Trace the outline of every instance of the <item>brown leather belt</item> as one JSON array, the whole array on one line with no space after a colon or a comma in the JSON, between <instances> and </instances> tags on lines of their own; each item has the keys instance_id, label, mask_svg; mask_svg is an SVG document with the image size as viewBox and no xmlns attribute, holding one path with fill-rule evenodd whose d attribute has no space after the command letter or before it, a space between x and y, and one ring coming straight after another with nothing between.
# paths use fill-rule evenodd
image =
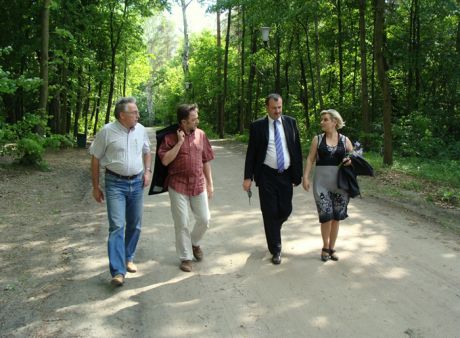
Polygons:
<instances>
[{"instance_id":1,"label":"brown leather belt","mask_svg":"<svg viewBox=\"0 0 460 338\"><path fill-rule=\"evenodd\" d=\"M134 175L128 176L124 176L114 172L106 168L105 173L106 171L106 173L119 178L129 180L133 179L140 175L141 173L136 174Z\"/></svg>"}]
</instances>

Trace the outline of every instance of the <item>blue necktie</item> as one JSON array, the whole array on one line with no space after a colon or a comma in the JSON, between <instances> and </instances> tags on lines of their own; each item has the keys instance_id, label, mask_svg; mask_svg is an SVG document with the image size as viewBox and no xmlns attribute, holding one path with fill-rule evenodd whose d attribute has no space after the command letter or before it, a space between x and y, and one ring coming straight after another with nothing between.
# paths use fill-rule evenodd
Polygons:
<instances>
[{"instance_id":1,"label":"blue necktie","mask_svg":"<svg viewBox=\"0 0 460 338\"><path fill-rule=\"evenodd\" d=\"M280 124L280 120L275 120L274 123L274 136L275 144L277 159L278 172L281 173L284 171L284 157L282 143L280 135L278 129L277 125Z\"/></svg>"}]
</instances>

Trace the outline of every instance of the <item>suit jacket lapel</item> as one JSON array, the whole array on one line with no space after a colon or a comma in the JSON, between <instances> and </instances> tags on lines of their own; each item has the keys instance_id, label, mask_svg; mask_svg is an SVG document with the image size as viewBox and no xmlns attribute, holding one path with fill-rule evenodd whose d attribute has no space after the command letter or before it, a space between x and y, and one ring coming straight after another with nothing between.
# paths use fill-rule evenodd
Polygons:
<instances>
[{"instance_id":1,"label":"suit jacket lapel","mask_svg":"<svg viewBox=\"0 0 460 338\"><path fill-rule=\"evenodd\" d=\"M290 125L288 125L288 121L285 119L283 115L281 116L283 128L286 140L286 143L289 150L290 150L291 142L290 136L291 138Z\"/></svg>"},{"instance_id":2,"label":"suit jacket lapel","mask_svg":"<svg viewBox=\"0 0 460 338\"><path fill-rule=\"evenodd\" d=\"M265 142L266 146L268 146L269 138L269 122L268 117L265 117L263 125L264 126L263 129L265 138Z\"/></svg>"}]
</instances>

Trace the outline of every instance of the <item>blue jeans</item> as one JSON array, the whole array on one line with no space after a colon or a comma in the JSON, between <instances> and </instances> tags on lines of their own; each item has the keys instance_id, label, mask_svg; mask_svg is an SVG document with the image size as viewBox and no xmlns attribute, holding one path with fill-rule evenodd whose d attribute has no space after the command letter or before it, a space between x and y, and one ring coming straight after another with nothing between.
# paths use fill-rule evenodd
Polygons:
<instances>
[{"instance_id":1,"label":"blue jeans","mask_svg":"<svg viewBox=\"0 0 460 338\"><path fill-rule=\"evenodd\" d=\"M143 206L143 173L129 180L116 177L109 174L105 174L105 186L107 209L109 224L108 249L109 262L110 272L112 276L119 274L126 275L126 261L133 261L141 229Z\"/></svg>"}]
</instances>

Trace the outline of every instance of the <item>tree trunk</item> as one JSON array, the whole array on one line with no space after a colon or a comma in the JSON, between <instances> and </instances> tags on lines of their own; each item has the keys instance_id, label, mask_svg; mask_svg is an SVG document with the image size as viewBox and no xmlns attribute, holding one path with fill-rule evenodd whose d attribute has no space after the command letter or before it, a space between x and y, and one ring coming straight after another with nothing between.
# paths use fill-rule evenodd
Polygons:
<instances>
[{"instance_id":1,"label":"tree trunk","mask_svg":"<svg viewBox=\"0 0 460 338\"><path fill-rule=\"evenodd\" d=\"M256 65L253 59L250 57L251 62L248 79L247 88L247 94L246 117L246 126L248 126L252 120L253 114L252 104L253 100L253 95L254 83L256 72ZM251 26L251 57L257 52L257 31Z\"/></svg>"},{"instance_id":2,"label":"tree trunk","mask_svg":"<svg viewBox=\"0 0 460 338\"><path fill-rule=\"evenodd\" d=\"M217 122L217 130L220 134L221 126L223 123L224 109L223 105L222 90L222 62L223 64L222 55L221 29L220 10L218 9L216 14L217 24L217 35L216 39L217 43L217 114L216 118Z\"/></svg>"},{"instance_id":3,"label":"tree trunk","mask_svg":"<svg viewBox=\"0 0 460 338\"><path fill-rule=\"evenodd\" d=\"M97 132L98 120L99 120L100 106L102 94L103 85L103 81L100 81L98 85L98 95L96 103L95 119L94 121L93 134L94 136Z\"/></svg>"},{"instance_id":4,"label":"tree trunk","mask_svg":"<svg viewBox=\"0 0 460 338\"><path fill-rule=\"evenodd\" d=\"M245 22L245 9L243 5L241 8L242 21L241 44L241 48L240 52L241 56L240 61L241 65L240 92L240 97L238 109L239 109L239 121L238 130L241 135L244 131L246 118L245 117L246 114L245 109L246 105L245 104L245 78L244 80L245 74L245 35L246 31Z\"/></svg>"},{"instance_id":5,"label":"tree trunk","mask_svg":"<svg viewBox=\"0 0 460 338\"><path fill-rule=\"evenodd\" d=\"M146 87L145 91L146 95L147 105L148 119L150 124L153 124L155 120L154 112L153 93L153 83L154 79L153 78L153 74L151 74L151 76L148 81Z\"/></svg>"},{"instance_id":6,"label":"tree trunk","mask_svg":"<svg viewBox=\"0 0 460 338\"><path fill-rule=\"evenodd\" d=\"M122 89L123 97L126 97L126 93L127 77L127 70L128 66L127 55L127 51L125 46L124 55L124 60L123 77L123 87Z\"/></svg>"},{"instance_id":7,"label":"tree trunk","mask_svg":"<svg viewBox=\"0 0 460 338\"><path fill-rule=\"evenodd\" d=\"M281 40L279 31L277 31L276 36L276 55L275 76L275 92L281 95L282 95L281 82Z\"/></svg>"},{"instance_id":8,"label":"tree trunk","mask_svg":"<svg viewBox=\"0 0 460 338\"><path fill-rule=\"evenodd\" d=\"M371 101L372 99L370 119L371 120L373 115L374 117L375 115L376 101L376 97L375 92L376 86L375 81L376 77L375 73L376 69L376 62L375 43L375 39L376 17L376 12L375 7L374 5L373 12L373 26L374 32L372 35L372 45L374 48L372 49L371 76Z\"/></svg>"},{"instance_id":9,"label":"tree trunk","mask_svg":"<svg viewBox=\"0 0 460 338\"><path fill-rule=\"evenodd\" d=\"M116 9L115 4L111 4L109 27L110 36L111 54L110 82L109 89L105 121L106 125L110 120L110 114L111 110L115 84L116 70L116 58L118 47L120 42L124 24L127 15L127 11L128 1L124 1L124 8L122 18L122 20L117 29L114 28L115 22L114 16Z\"/></svg>"},{"instance_id":10,"label":"tree trunk","mask_svg":"<svg viewBox=\"0 0 460 338\"><path fill-rule=\"evenodd\" d=\"M288 110L290 106L290 91L289 70L291 62L292 47L294 40L295 39L290 39L287 50L284 65L284 81L285 81L284 85L286 89L284 96L283 104L285 105Z\"/></svg>"},{"instance_id":11,"label":"tree trunk","mask_svg":"<svg viewBox=\"0 0 460 338\"><path fill-rule=\"evenodd\" d=\"M61 102L60 107L61 105L61 117L59 121L59 134L65 134L69 133L70 129L68 122L68 86L68 76L67 78L68 70L68 64L64 62L62 66L61 77L60 82L62 87L62 91L60 96Z\"/></svg>"},{"instance_id":12,"label":"tree trunk","mask_svg":"<svg viewBox=\"0 0 460 338\"><path fill-rule=\"evenodd\" d=\"M75 114L74 119L73 134L76 138L79 130L79 120L82 108L82 66L79 66L78 73L77 93L76 102Z\"/></svg>"},{"instance_id":13,"label":"tree trunk","mask_svg":"<svg viewBox=\"0 0 460 338\"><path fill-rule=\"evenodd\" d=\"M300 100L304 109L304 113L306 130L309 131L310 129L309 113L308 90L308 82L306 76L306 72L303 57L301 50L300 48L298 52L299 57L300 73L300 84L301 82L300 91ZM299 33L297 33L297 37L298 45L300 45L300 38Z\"/></svg>"},{"instance_id":14,"label":"tree trunk","mask_svg":"<svg viewBox=\"0 0 460 338\"><path fill-rule=\"evenodd\" d=\"M91 79L92 78L88 77L88 81L86 94L85 103L83 109L83 113L85 118L84 133L86 137L88 134L88 116L90 107L90 103L91 85ZM89 72L90 73L91 73L90 69Z\"/></svg>"},{"instance_id":15,"label":"tree trunk","mask_svg":"<svg viewBox=\"0 0 460 338\"><path fill-rule=\"evenodd\" d=\"M306 39L307 60L308 61L309 69L309 73L311 80L311 86L312 104L312 108L314 111L315 116L316 114L316 94L314 80L314 76L313 65L311 55L310 43L309 34L309 24L308 20L307 20L304 27ZM310 122L307 123L310 124Z\"/></svg>"},{"instance_id":16,"label":"tree trunk","mask_svg":"<svg viewBox=\"0 0 460 338\"><path fill-rule=\"evenodd\" d=\"M41 42L40 65L40 77L42 81L40 89L40 96L39 107L40 113L45 115L47 106L48 96L48 61L49 39L49 22L50 4L50 0L43 0L42 21Z\"/></svg>"},{"instance_id":17,"label":"tree trunk","mask_svg":"<svg viewBox=\"0 0 460 338\"><path fill-rule=\"evenodd\" d=\"M316 9L314 16L315 36L315 54L316 72L317 86L316 91L317 93L320 106L320 110L324 110L324 104L322 94L321 73L320 53L319 50L319 40L318 19L318 11L319 7L318 5L318 1L315 2L317 11Z\"/></svg>"},{"instance_id":18,"label":"tree trunk","mask_svg":"<svg viewBox=\"0 0 460 338\"><path fill-rule=\"evenodd\" d=\"M359 6L359 25L360 47L361 69L361 103L362 125L362 130L366 135L363 140L364 148L369 148L368 135L370 131L369 106L368 88L367 77L367 62L366 39L365 20L366 4L366 0L360 0Z\"/></svg>"},{"instance_id":19,"label":"tree trunk","mask_svg":"<svg viewBox=\"0 0 460 338\"><path fill-rule=\"evenodd\" d=\"M186 10L188 6L191 2L193 0L191 0L187 3L186 4L185 0L181 0L180 2L182 11L183 21L184 44L184 49L182 57L182 65L184 73L184 78L186 82L188 80L189 68L189 63L188 65L189 57L189 53L190 45L189 47L188 26L186 12Z\"/></svg>"},{"instance_id":20,"label":"tree trunk","mask_svg":"<svg viewBox=\"0 0 460 338\"><path fill-rule=\"evenodd\" d=\"M115 60L116 54L115 50L114 52L113 50L111 59L110 78L109 89L107 105L106 111L105 124L109 123L110 119L110 115L112 106L113 95L114 93L116 65Z\"/></svg>"},{"instance_id":21,"label":"tree trunk","mask_svg":"<svg viewBox=\"0 0 460 338\"><path fill-rule=\"evenodd\" d=\"M393 161L392 144L392 128L391 119L392 117L391 94L389 82L386 74L385 63L386 65L384 54L384 37L385 33L384 26L384 16L385 0L375 0L375 10L376 16L375 20L376 24L375 29L375 50L377 65L377 71L383 98L383 117L384 139L384 153L383 162L387 165L392 165Z\"/></svg>"},{"instance_id":22,"label":"tree trunk","mask_svg":"<svg viewBox=\"0 0 460 338\"><path fill-rule=\"evenodd\" d=\"M224 116L226 99L227 99L228 81L228 59L229 51L230 37L231 19L231 15L232 11L231 6L228 10L227 28L225 45L224 66L223 89L222 106L219 127L219 134L220 138L224 138L225 118Z\"/></svg>"},{"instance_id":23,"label":"tree trunk","mask_svg":"<svg viewBox=\"0 0 460 338\"><path fill-rule=\"evenodd\" d=\"M338 44L339 78L339 105L342 106L343 102L344 91L343 76L343 38L342 21L341 4L341 0L337 0L337 7L338 29Z\"/></svg>"}]
</instances>

